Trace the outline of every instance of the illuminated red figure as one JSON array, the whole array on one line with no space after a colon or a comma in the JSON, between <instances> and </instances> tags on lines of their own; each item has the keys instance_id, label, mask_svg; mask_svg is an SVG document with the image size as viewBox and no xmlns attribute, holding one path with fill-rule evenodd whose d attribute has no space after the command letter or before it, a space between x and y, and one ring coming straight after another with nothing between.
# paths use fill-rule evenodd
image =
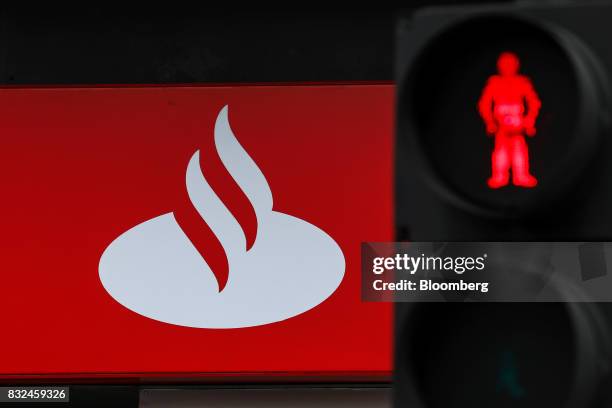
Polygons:
<instances>
[{"instance_id":1,"label":"illuminated red figure","mask_svg":"<svg viewBox=\"0 0 612 408\"><path fill-rule=\"evenodd\" d=\"M484 89L478 104L479 112L485 122L487 133L495 136L495 146L492 155L492 175L488 181L489 188L501 188L509 183L509 172L512 168L512 180L514 185L524 187L533 187L537 185L537 179L529 173L528 149L524 135L532 137L536 134L535 122L541 106L541 102L528 77L519 74L519 59L513 52L503 52L499 57L497 62L498 74L490 77Z\"/></svg>"}]
</instances>

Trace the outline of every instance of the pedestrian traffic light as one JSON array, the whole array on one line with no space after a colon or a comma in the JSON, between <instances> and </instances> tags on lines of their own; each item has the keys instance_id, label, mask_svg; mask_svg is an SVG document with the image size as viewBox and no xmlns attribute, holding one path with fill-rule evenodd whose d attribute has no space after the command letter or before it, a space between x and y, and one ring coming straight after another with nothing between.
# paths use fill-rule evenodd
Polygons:
<instances>
[{"instance_id":1,"label":"pedestrian traffic light","mask_svg":"<svg viewBox=\"0 0 612 408\"><path fill-rule=\"evenodd\" d=\"M396 155L396 224L398 241L446 242L451 241L612 241L612 133L610 126L612 83L612 53L608 38L612 38L612 2L571 4L517 2L512 4L440 7L423 10L399 21L396 54L397 110ZM534 406L590 406L603 383L612 358L608 349L612 314L612 303L396 303L395 407ZM581 252L603 256L592 244Z\"/></svg>"},{"instance_id":2,"label":"pedestrian traffic light","mask_svg":"<svg viewBox=\"0 0 612 408\"><path fill-rule=\"evenodd\" d=\"M537 186L537 179L530 174L528 149L525 140L525 135L532 137L537 133L535 123L541 106L541 102L529 78L518 73L520 64L518 56L512 52L505 51L501 53L497 61L498 74L490 76L478 103L479 112L486 126L486 132L495 137L494 148L491 159L492 167L492 174L488 181L489 187L493 189L506 186L509 182L510 170L512 170L512 183L516 186L530 188Z\"/></svg>"},{"instance_id":3,"label":"pedestrian traffic light","mask_svg":"<svg viewBox=\"0 0 612 408\"><path fill-rule=\"evenodd\" d=\"M612 56L601 30L607 30L610 5L532 5L520 3L493 6L451 7L423 11L400 23L397 45L397 220L402 238L437 239L509 239L577 237L578 230L592 238L604 236L612 230L612 217L602 223L601 217L591 217L605 207L603 203L612 203L612 195L606 191L606 174L612 175L612 168L602 157L610 145L608 138L610 78ZM500 224L512 227L500 229Z\"/></svg>"}]
</instances>

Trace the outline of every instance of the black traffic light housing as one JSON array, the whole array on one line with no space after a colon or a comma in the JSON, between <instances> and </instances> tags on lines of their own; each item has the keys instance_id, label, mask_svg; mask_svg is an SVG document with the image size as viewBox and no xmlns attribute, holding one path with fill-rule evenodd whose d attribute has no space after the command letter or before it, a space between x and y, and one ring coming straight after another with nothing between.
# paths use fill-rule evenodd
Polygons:
<instances>
[{"instance_id":1,"label":"black traffic light housing","mask_svg":"<svg viewBox=\"0 0 612 408\"><path fill-rule=\"evenodd\" d=\"M519 2L512 4L426 8L398 22L396 60L397 107L396 158L396 238L400 241L612 241L612 132L610 128L612 84L612 23L612 2L583 4ZM612 312L610 304L581 303L447 303L425 304L396 303L395 407L481 406L590 406L597 398L609 398L599 394L609 382L610 355L608 348ZM496 189L488 187L495 136L488 136L477 106L488 78L496 72L496 58L507 50L519 56L522 74L530 79L542 102L533 138L526 137L532 171L539 185L530 189L511 185ZM522 384L531 383L528 390L512 386L516 366L511 352L502 368L478 366L494 360L471 358L489 352L503 355L506 342L509 349L518 348L533 356L534 367L521 367ZM500 380L506 392L498 391Z\"/></svg>"}]
</instances>

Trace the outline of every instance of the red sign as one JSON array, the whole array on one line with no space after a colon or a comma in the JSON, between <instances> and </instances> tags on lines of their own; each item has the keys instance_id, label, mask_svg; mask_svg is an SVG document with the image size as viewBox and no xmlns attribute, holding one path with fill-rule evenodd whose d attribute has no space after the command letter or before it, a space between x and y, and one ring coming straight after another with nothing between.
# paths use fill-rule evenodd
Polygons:
<instances>
[{"instance_id":1,"label":"red sign","mask_svg":"<svg viewBox=\"0 0 612 408\"><path fill-rule=\"evenodd\" d=\"M1 317L3 332L0 377L60 377L167 377L339 379L387 378L391 368L391 305L360 301L360 242L393 240L392 175L393 89L391 85L307 85L300 86L124 87L0 89L0 133L3 138L0 165L3 194Z\"/></svg>"}]
</instances>

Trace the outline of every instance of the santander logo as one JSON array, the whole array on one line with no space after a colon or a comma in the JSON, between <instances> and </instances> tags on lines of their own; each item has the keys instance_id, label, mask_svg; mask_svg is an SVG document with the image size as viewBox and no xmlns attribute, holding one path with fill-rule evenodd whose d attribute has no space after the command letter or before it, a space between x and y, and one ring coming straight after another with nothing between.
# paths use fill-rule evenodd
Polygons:
<instances>
[{"instance_id":1,"label":"santander logo","mask_svg":"<svg viewBox=\"0 0 612 408\"><path fill-rule=\"evenodd\" d=\"M238 328L262 325L281 321L308 311L321 303L335 291L343 279L345 268L344 256L338 244L321 229L301 219L273 210L273 195L264 175L235 137L229 123L227 105L219 112L214 129L215 146L221 162L252 204L257 220L256 238L248 250L245 234L241 226L209 184L200 168L200 160L207 160L196 151L187 166L185 183L189 199L199 215L206 222L221 244L227 257L229 272L226 282L220 282L211 268L180 226L172 212L158 216L133 227L112 241L102 254L99 264L99 275L103 286L114 299L132 311L152 319L177 325L200 328Z\"/></svg>"}]
</instances>

